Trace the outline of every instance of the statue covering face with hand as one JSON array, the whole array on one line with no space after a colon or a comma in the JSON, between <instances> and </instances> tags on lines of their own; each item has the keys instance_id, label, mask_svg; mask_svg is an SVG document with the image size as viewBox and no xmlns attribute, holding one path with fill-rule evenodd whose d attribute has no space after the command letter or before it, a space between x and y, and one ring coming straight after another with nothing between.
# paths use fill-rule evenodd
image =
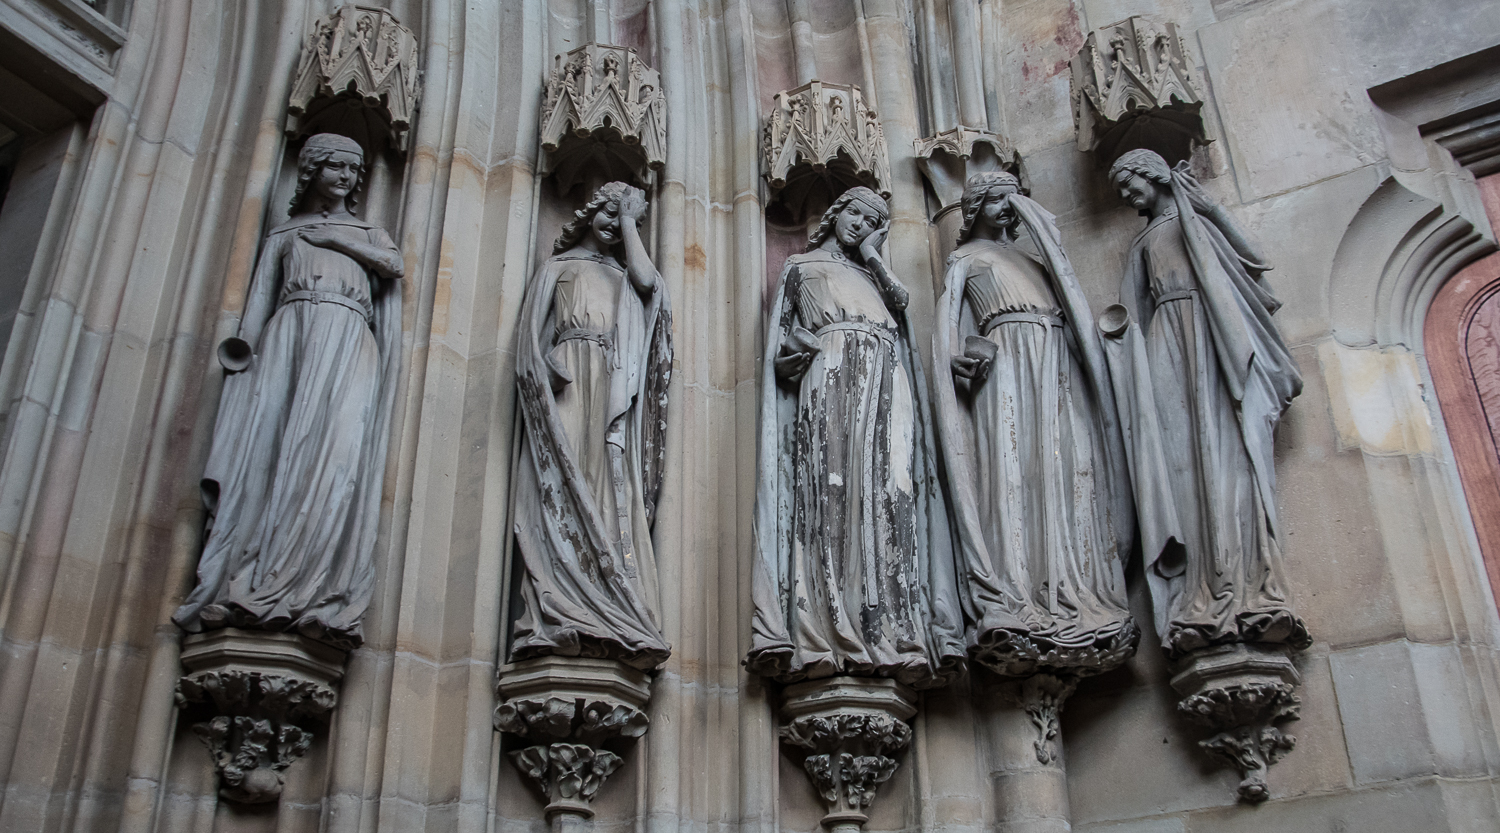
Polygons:
<instances>
[{"instance_id":1,"label":"statue covering face with hand","mask_svg":"<svg viewBox=\"0 0 1500 833\"><path fill-rule=\"evenodd\" d=\"M773 305L762 375L758 486L755 512L754 623L747 664L751 671L784 682L843 675L888 677L919 688L943 685L960 671L962 657L961 629L946 512L939 487L925 383L911 347L904 312L909 294L889 271L880 252L890 220L885 200L867 188L854 188L835 201L812 236L808 252L788 258Z\"/></svg>"},{"instance_id":2,"label":"statue covering face with hand","mask_svg":"<svg viewBox=\"0 0 1500 833\"><path fill-rule=\"evenodd\" d=\"M1116 668L1134 651L1139 632L1129 616L1123 573L1134 527L1126 462L1102 349L1086 299L1063 250L1053 216L1019 192L1019 182L1009 173L986 173L969 178L962 201L963 224L938 303L934 347L938 419L958 540L961 583L971 618L967 643L972 657L1005 677L1049 673L1075 677ZM1028 232L1040 258L1018 247L1021 231Z\"/></svg>"},{"instance_id":3,"label":"statue covering face with hand","mask_svg":"<svg viewBox=\"0 0 1500 833\"><path fill-rule=\"evenodd\" d=\"M511 660L551 655L614 659L648 671L670 656L658 619L659 595L651 530L662 480L667 394L672 362L671 319L665 286L644 249L638 228L648 206L641 190L613 181L601 187L556 240L554 254L534 276L526 289L518 331L517 380L524 432L514 485L514 534L522 570L518 573L520 612L512 628Z\"/></svg>"},{"instance_id":4,"label":"statue covering face with hand","mask_svg":"<svg viewBox=\"0 0 1500 833\"><path fill-rule=\"evenodd\" d=\"M1167 653L1173 660L1195 650L1226 643L1268 643L1303 648L1311 643L1305 626L1292 610L1278 538L1273 442L1274 427L1302 386L1297 367L1270 317L1279 306L1261 277L1270 268L1228 213L1211 201L1183 163L1173 170L1152 150L1134 150L1119 157L1108 175L1126 203L1148 217L1147 227L1133 242L1119 296L1123 309L1107 310L1101 321L1125 431L1158 630Z\"/></svg>"},{"instance_id":5,"label":"statue covering face with hand","mask_svg":"<svg viewBox=\"0 0 1500 833\"><path fill-rule=\"evenodd\" d=\"M390 420L401 359L401 254L386 232L350 213L364 167L360 145L335 133L310 136L299 154L297 190L289 220L266 235L237 335L220 346L220 359L228 371L202 488L210 519L195 590L172 617L187 632L226 627L298 632L349 649L362 643L360 625L375 583L373 562Z\"/></svg>"}]
</instances>

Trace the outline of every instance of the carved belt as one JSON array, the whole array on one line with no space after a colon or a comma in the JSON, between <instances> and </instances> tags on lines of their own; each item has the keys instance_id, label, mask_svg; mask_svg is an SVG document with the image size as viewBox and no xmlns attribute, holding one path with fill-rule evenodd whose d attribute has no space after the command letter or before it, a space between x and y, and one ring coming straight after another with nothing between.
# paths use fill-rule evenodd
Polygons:
<instances>
[{"instance_id":1,"label":"carved belt","mask_svg":"<svg viewBox=\"0 0 1500 833\"><path fill-rule=\"evenodd\" d=\"M612 349L614 345L613 333L604 333L578 328L572 328L561 333L556 339L556 345L571 340L585 340L597 343L606 350Z\"/></svg>"},{"instance_id":2,"label":"carved belt","mask_svg":"<svg viewBox=\"0 0 1500 833\"><path fill-rule=\"evenodd\" d=\"M1197 291L1192 289L1168 292L1156 297L1156 303L1158 306L1168 302L1189 299L1193 298L1197 295Z\"/></svg>"},{"instance_id":3,"label":"carved belt","mask_svg":"<svg viewBox=\"0 0 1500 833\"><path fill-rule=\"evenodd\" d=\"M983 322L980 329L983 334L987 335L1001 324L1018 322L1062 328L1064 323L1061 317L1047 313L1023 311L1012 311L995 315Z\"/></svg>"},{"instance_id":4,"label":"carved belt","mask_svg":"<svg viewBox=\"0 0 1500 833\"><path fill-rule=\"evenodd\" d=\"M820 337L825 333L836 331L848 331L864 333L876 336L894 346L896 335L893 329L884 325L869 322L855 321L831 323L819 329L815 335Z\"/></svg>"},{"instance_id":5,"label":"carved belt","mask_svg":"<svg viewBox=\"0 0 1500 833\"><path fill-rule=\"evenodd\" d=\"M299 290L284 295L281 302L283 305L295 302L310 302L314 304L327 303L345 307L359 314L368 324L373 314L368 308L356 300L340 294L309 290Z\"/></svg>"}]
</instances>

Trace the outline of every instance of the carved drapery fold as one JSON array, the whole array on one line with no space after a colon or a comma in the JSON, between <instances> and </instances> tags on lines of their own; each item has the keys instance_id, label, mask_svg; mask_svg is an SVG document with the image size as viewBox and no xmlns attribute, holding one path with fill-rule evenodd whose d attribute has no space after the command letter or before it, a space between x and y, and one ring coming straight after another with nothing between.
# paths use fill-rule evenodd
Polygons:
<instances>
[{"instance_id":1,"label":"carved drapery fold","mask_svg":"<svg viewBox=\"0 0 1500 833\"><path fill-rule=\"evenodd\" d=\"M352 136L369 149L377 137L399 151L405 151L419 100L419 59L417 38L386 9L351 4L340 7L331 15L317 21L304 46L288 105L287 133L298 137L329 130Z\"/></svg>"},{"instance_id":2,"label":"carved drapery fold","mask_svg":"<svg viewBox=\"0 0 1500 833\"><path fill-rule=\"evenodd\" d=\"M556 173L560 192L566 193L587 174L610 178L634 178L639 185L647 185L652 172L661 170L665 162L666 130L666 104L658 71L647 65L632 48L590 43L555 58L556 65L547 79L540 125L543 153L539 173Z\"/></svg>"},{"instance_id":3,"label":"carved drapery fold","mask_svg":"<svg viewBox=\"0 0 1500 833\"><path fill-rule=\"evenodd\" d=\"M1174 23L1160 24L1142 17L1132 17L1089 33L1081 50L1071 61L1072 101L1079 150L1096 153L1102 165L1107 165L1124 152L1138 148L1151 148L1172 164L1188 158L1194 146L1208 143L1201 114L1202 98L1193 79L1185 46Z\"/></svg>"}]
</instances>

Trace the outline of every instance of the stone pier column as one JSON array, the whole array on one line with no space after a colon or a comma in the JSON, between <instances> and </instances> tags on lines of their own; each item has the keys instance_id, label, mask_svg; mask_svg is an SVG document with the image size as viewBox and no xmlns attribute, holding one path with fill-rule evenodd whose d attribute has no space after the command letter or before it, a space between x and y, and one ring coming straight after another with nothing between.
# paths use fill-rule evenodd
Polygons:
<instances>
[{"instance_id":1,"label":"stone pier column","mask_svg":"<svg viewBox=\"0 0 1500 833\"><path fill-rule=\"evenodd\" d=\"M995 833L1068 833L1071 829L1067 778L1059 720L1063 702L1075 684L1045 673L1021 681L997 679L986 674L987 682L975 684L980 693L975 712L983 716L990 754L990 775L994 791L997 824Z\"/></svg>"}]
</instances>

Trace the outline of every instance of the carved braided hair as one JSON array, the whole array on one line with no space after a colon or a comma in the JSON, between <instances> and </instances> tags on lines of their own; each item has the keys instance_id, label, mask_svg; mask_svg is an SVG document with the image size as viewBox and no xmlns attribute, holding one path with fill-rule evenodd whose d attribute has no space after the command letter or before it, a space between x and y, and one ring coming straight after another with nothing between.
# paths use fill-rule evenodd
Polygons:
<instances>
[{"instance_id":1,"label":"carved braided hair","mask_svg":"<svg viewBox=\"0 0 1500 833\"><path fill-rule=\"evenodd\" d=\"M961 202L962 224L956 241L961 245L971 238L975 221L984 205L993 196L1000 193L1020 194L1020 180L1009 172L1001 172L979 173L972 176L967 180ZM1019 222L1018 215L1015 222Z\"/></svg>"},{"instance_id":2,"label":"carved braided hair","mask_svg":"<svg viewBox=\"0 0 1500 833\"><path fill-rule=\"evenodd\" d=\"M575 246L589 232L594 216L607 205L612 202L617 202L633 191L641 193L639 189L621 181L612 181L598 188L585 206L574 213L574 219L564 226L561 233L554 243L553 255L560 254Z\"/></svg>"},{"instance_id":3,"label":"carved braided hair","mask_svg":"<svg viewBox=\"0 0 1500 833\"><path fill-rule=\"evenodd\" d=\"M881 196L867 187L857 186L846 191L824 212L819 224L809 237L808 251L814 250L833 234L837 216L851 203L856 201L865 206L874 209L879 216L880 222L872 231L885 226L889 221L889 207Z\"/></svg>"},{"instance_id":4,"label":"carved braided hair","mask_svg":"<svg viewBox=\"0 0 1500 833\"><path fill-rule=\"evenodd\" d=\"M356 141L338 134L322 133L309 137L299 153L297 166L298 170L297 186L289 210L294 214L298 211L314 179L323 165L339 152L353 153L361 158L355 185L345 200L346 209L353 214L357 205L357 193L364 186L366 171L363 149Z\"/></svg>"},{"instance_id":5,"label":"carved braided hair","mask_svg":"<svg viewBox=\"0 0 1500 833\"><path fill-rule=\"evenodd\" d=\"M1171 186L1171 169L1163 158L1155 152L1144 148L1129 151L1121 156L1112 164L1109 173L1109 181L1112 185L1116 183L1120 174L1129 171L1161 185Z\"/></svg>"}]
</instances>

